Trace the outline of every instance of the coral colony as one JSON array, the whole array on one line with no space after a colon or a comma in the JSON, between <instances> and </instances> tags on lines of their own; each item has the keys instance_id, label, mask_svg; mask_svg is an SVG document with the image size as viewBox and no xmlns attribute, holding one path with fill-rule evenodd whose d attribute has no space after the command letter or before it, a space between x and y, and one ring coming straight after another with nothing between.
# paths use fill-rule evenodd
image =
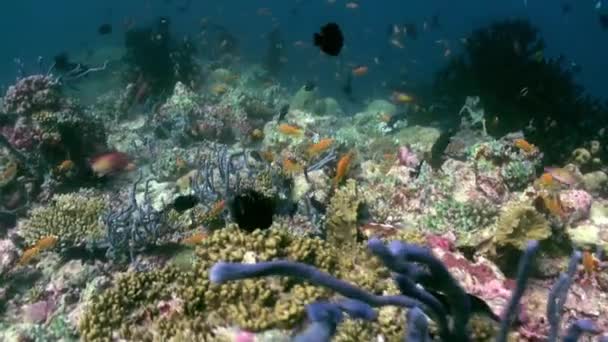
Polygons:
<instances>
[{"instance_id":1,"label":"coral colony","mask_svg":"<svg viewBox=\"0 0 608 342\"><path fill-rule=\"evenodd\" d=\"M323 87L304 79L293 89L280 82L291 50L278 26L272 28L262 66L244 61L235 35L216 23L200 22L205 34L189 40L173 34L169 17L128 27L123 49L113 49L103 56L120 53L102 64L74 61L60 53L48 73L21 76L5 90L0 112L0 341L547 341L608 340L608 180L603 133L561 129L576 124L564 111L605 117L605 108L580 94L568 68L535 54L544 44L528 21L504 21L473 31L464 50L437 75L435 94L444 107L412 89L394 88L359 102L356 81L372 69L362 64L349 71L341 94L326 98ZM335 58L349 34L336 23L327 23L316 35L317 58ZM522 90L515 74L502 75L503 52L528 81L539 79L553 87L541 88L531 82L527 91L541 93L542 99L535 103L524 94L511 101L506 94ZM415 31L415 24L391 26L391 44L398 47L404 39L424 39L424 30ZM120 31L105 23L98 32L105 37ZM520 52L511 53L513 36L518 39ZM449 127L427 120L441 115ZM96 93L94 102L82 94ZM551 111L555 124L546 122ZM259 9L260 17L271 9Z\"/></svg>"}]
</instances>

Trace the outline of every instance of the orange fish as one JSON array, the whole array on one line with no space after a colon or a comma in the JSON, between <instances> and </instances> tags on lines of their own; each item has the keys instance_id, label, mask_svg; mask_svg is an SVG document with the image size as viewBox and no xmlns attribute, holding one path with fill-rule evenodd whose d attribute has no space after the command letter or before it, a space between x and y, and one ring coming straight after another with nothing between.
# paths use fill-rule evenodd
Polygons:
<instances>
[{"instance_id":1,"label":"orange fish","mask_svg":"<svg viewBox=\"0 0 608 342\"><path fill-rule=\"evenodd\" d=\"M585 250L584 252L583 250L582 262L585 272L589 275L594 273L594 272L599 270L600 263L599 261L589 250Z\"/></svg>"},{"instance_id":2,"label":"orange fish","mask_svg":"<svg viewBox=\"0 0 608 342\"><path fill-rule=\"evenodd\" d=\"M125 170L129 171L135 169L135 164L131 162L131 158L126 154L122 152L114 151L96 156L90 159L90 164L91 170L99 177L117 173Z\"/></svg>"},{"instance_id":3,"label":"orange fish","mask_svg":"<svg viewBox=\"0 0 608 342\"><path fill-rule=\"evenodd\" d=\"M358 66L352 70L352 74L355 76L361 76L366 75L368 71L368 67L366 66Z\"/></svg>"},{"instance_id":4,"label":"orange fish","mask_svg":"<svg viewBox=\"0 0 608 342\"><path fill-rule=\"evenodd\" d=\"M562 219L566 218L566 214L561 201L558 194L548 193L543 193L537 197L534 203L536 208L540 211L544 213L549 214Z\"/></svg>"},{"instance_id":5,"label":"orange fish","mask_svg":"<svg viewBox=\"0 0 608 342\"><path fill-rule=\"evenodd\" d=\"M290 174L297 173L301 171L303 169L301 165L295 161L290 158L285 158L283 161L283 169L285 173Z\"/></svg>"},{"instance_id":6,"label":"orange fish","mask_svg":"<svg viewBox=\"0 0 608 342\"><path fill-rule=\"evenodd\" d=\"M75 165L73 161L68 159L60 163L57 167L57 171L63 173L67 172L73 169Z\"/></svg>"},{"instance_id":7,"label":"orange fish","mask_svg":"<svg viewBox=\"0 0 608 342\"><path fill-rule=\"evenodd\" d=\"M176 158L176 168L180 171L185 169L188 167L187 163L182 157L178 156Z\"/></svg>"},{"instance_id":8,"label":"orange fish","mask_svg":"<svg viewBox=\"0 0 608 342\"><path fill-rule=\"evenodd\" d=\"M352 152L348 152L348 153L341 157L338 162L334 179L334 186L337 186L347 175L352 160L353 154Z\"/></svg>"},{"instance_id":9,"label":"orange fish","mask_svg":"<svg viewBox=\"0 0 608 342\"><path fill-rule=\"evenodd\" d=\"M514 142L514 146L515 146L520 149L526 153L531 153L536 151L536 146L530 143L524 139L515 139Z\"/></svg>"},{"instance_id":10,"label":"orange fish","mask_svg":"<svg viewBox=\"0 0 608 342\"><path fill-rule=\"evenodd\" d=\"M279 132L285 135L294 136L298 136L302 135L303 131L302 129L294 125L286 124L282 124L278 126L278 128Z\"/></svg>"},{"instance_id":11,"label":"orange fish","mask_svg":"<svg viewBox=\"0 0 608 342\"><path fill-rule=\"evenodd\" d=\"M545 172L536 180L535 185L536 187L541 189L550 190L559 188L559 183L557 182L552 174L548 172Z\"/></svg>"},{"instance_id":12,"label":"orange fish","mask_svg":"<svg viewBox=\"0 0 608 342\"><path fill-rule=\"evenodd\" d=\"M391 96L392 101L398 104L404 104L413 102L414 100L413 96L410 95L406 93L396 91L392 93L392 98Z\"/></svg>"},{"instance_id":13,"label":"orange fish","mask_svg":"<svg viewBox=\"0 0 608 342\"><path fill-rule=\"evenodd\" d=\"M18 265L22 266L27 264L41 252L45 250L49 249L55 246L58 240L58 238L54 236L49 236L42 238L38 241L31 247L25 250L18 262Z\"/></svg>"},{"instance_id":14,"label":"orange fish","mask_svg":"<svg viewBox=\"0 0 608 342\"><path fill-rule=\"evenodd\" d=\"M218 200L209 211L207 214L207 216L212 217L218 216L221 214L225 207L225 200Z\"/></svg>"},{"instance_id":15,"label":"orange fish","mask_svg":"<svg viewBox=\"0 0 608 342\"><path fill-rule=\"evenodd\" d=\"M323 138L325 139L320 139L318 142L311 145L309 147L307 150L307 154L311 157L312 157L321 153L327 150L332 144L334 140L335 139L327 138Z\"/></svg>"},{"instance_id":16,"label":"orange fish","mask_svg":"<svg viewBox=\"0 0 608 342\"><path fill-rule=\"evenodd\" d=\"M201 243L207 236L208 235L202 232L198 232L189 237L185 238L181 241L182 244L190 246L196 245Z\"/></svg>"}]
</instances>

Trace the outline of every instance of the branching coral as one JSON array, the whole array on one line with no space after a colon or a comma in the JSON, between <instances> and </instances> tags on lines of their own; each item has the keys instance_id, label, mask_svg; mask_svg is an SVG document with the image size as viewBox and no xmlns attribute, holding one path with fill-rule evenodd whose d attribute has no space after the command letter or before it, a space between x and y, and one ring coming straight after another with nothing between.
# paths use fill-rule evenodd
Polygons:
<instances>
[{"instance_id":1,"label":"branching coral","mask_svg":"<svg viewBox=\"0 0 608 342\"><path fill-rule=\"evenodd\" d=\"M329 204L327 217L326 221L325 232L328 242L334 245L348 247L346 246L355 247L357 240L357 219L360 207L362 203L361 198L357 193L357 186L355 180L348 180L345 186L339 188L331 199Z\"/></svg>"},{"instance_id":2,"label":"branching coral","mask_svg":"<svg viewBox=\"0 0 608 342\"><path fill-rule=\"evenodd\" d=\"M198 334L213 337L211 326L222 326L237 325L242 329L257 331L275 328L291 328L301 321L305 314L304 306L316 300L328 297L328 291L304 282L298 282L288 279L261 279L222 285L212 284L208 279L211 266L221 260L233 262L246 262L265 261L285 258L314 265L320 269L346 279L370 291L382 291L387 282L381 281L386 275L386 269L379 267L362 252L360 261L356 256L358 252L351 255L341 254L336 248L318 239L293 237L283 232L268 230L246 234L232 227L210 234L197 249L193 267L190 271L178 271L171 267L149 272L129 272L119 279L113 287L96 296L81 320L80 331L82 338L87 341L106 339L114 335L129 339L148 340L154 335L167 339L178 334L180 329L187 327ZM157 308L158 303L170 300L177 296L183 303L183 309L170 317L162 315ZM364 329L367 334L373 335L379 332L381 326L375 322ZM141 322L149 322L143 330Z\"/></svg>"},{"instance_id":3,"label":"branching coral","mask_svg":"<svg viewBox=\"0 0 608 342\"><path fill-rule=\"evenodd\" d=\"M4 98L3 111L9 113L23 114L28 115L40 110L54 110L59 109L61 102L61 95L59 83L56 79L49 75L34 75L22 78L14 85L10 86Z\"/></svg>"},{"instance_id":4,"label":"branching coral","mask_svg":"<svg viewBox=\"0 0 608 342\"><path fill-rule=\"evenodd\" d=\"M104 232L103 226L99 220L106 206L105 198L91 190L80 190L79 192L54 196L48 206L34 208L27 219L20 224L19 232L30 246L42 238L49 236L56 236L60 247L67 247L84 244L89 241L100 238Z\"/></svg>"}]
</instances>

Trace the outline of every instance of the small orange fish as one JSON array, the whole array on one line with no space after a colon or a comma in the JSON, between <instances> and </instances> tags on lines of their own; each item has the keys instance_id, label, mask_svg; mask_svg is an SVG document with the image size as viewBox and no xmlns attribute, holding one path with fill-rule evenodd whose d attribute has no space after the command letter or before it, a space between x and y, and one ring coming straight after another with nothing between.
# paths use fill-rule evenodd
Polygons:
<instances>
[{"instance_id":1,"label":"small orange fish","mask_svg":"<svg viewBox=\"0 0 608 342\"><path fill-rule=\"evenodd\" d=\"M189 237L185 238L181 241L182 244L190 246L196 245L201 243L207 236L208 235L202 232L198 232Z\"/></svg>"},{"instance_id":2,"label":"small orange fish","mask_svg":"<svg viewBox=\"0 0 608 342\"><path fill-rule=\"evenodd\" d=\"M264 160L270 163L273 162L275 157L274 156L273 152L269 150L264 150L266 151L260 151L259 154L263 160Z\"/></svg>"},{"instance_id":3,"label":"small orange fish","mask_svg":"<svg viewBox=\"0 0 608 342\"><path fill-rule=\"evenodd\" d=\"M338 162L334 179L334 186L336 186L347 176L353 156L353 152L348 152L348 153L341 157Z\"/></svg>"},{"instance_id":4,"label":"small orange fish","mask_svg":"<svg viewBox=\"0 0 608 342\"><path fill-rule=\"evenodd\" d=\"M55 246L58 240L58 238L54 236L49 236L42 238L38 241L31 247L25 250L18 262L18 265L22 266L27 264L41 252L45 250L49 249Z\"/></svg>"},{"instance_id":5,"label":"small orange fish","mask_svg":"<svg viewBox=\"0 0 608 342\"><path fill-rule=\"evenodd\" d=\"M400 104L404 104L413 102L414 100L413 96L410 95L406 93L395 91L393 93L391 98L394 103Z\"/></svg>"},{"instance_id":6,"label":"small orange fish","mask_svg":"<svg viewBox=\"0 0 608 342\"><path fill-rule=\"evenodd\" d=\"M526 153L531 153L536 151L537 150L536 146L530 143L524 139L515 139L514 142L514 146L515 146L520 149Z\"/></svg>"},{"instance_id":7,"label":"small orange fish","mask_svg":"<svg viewBox=\"0 0 608 342\"><path fill-rule=\"evenodd\" d=\"M543 213L552 215L559 218L563 219L566 217L566 213L564 209L561 201L558 194L552 193L543 193L537 197L537 198L534 202L536 209Z\"/></svg>"},{"instance_id":8,"label":"small orange fish","mask_svg":"<svg viewBox=\"0 0 608 342\"><path fill-rule=\"evenodd\" d=\"M181 171L182 170L186 169L188 167L187 163L182 157L178 156L176 158L176 166L177 170Z\"/></svg>"},{"instance_id":9,"label":"small orange fish","mask_svg":"<svg viewBox=\"0 0 608 342\"><path fill-rule=\"evenodd\" d=\"M536 180L535 185L536 188L547 190L555 189L559 188L559 184L555 179L551 173L547 172L545 172Z\"/></svg>"},{"instance_id":10,"label":"small orange fish","mask_svg":"<svg viewBox=\"0 0 608 342\"><path fill-rule=\"evenodd\" d=\"M135 164L131 162L131 158L127 154L117 151L102 154L91 158L90 162L90 166L92 170L98 177L102 177L106 175L117 173L125 170L129 171L135 169Z\"/></svg>"},{"instance_id":11,"label":"small orange fish","mask_svg":"<svg viewBox=\"0 0 608 342\"><path fill-rule=\"evenodd\" d=\"M286 124L282 124L278 126L278 128L279 132L285 135L294 136L298 136L302 135L303 131L302 129L294 125Z\"/></svg>"},{"instance_id":12,"label":"small orange fish","mask_svg":"<svg viewBox=\"0 0 608 342\"><path fill-rule=\"evenodd\" d=\"M320 139L318 142L311 145L309 147L307 150L307 154L311 157L312 157L321 153L327 150L333 143L334 139L328 138L323 138L325 139Z\"/></svg>"},{"instance_id":13,"label":"small orange fish","mask_svg":"<svg viewBox=\"0 0 608 342\"><path fill-rule=\"evenodd\" d=\"M218 216L221 214L225 207L225 200L218 200L209 211L207 214L207 216L212 217Z\"/></svg>"},{"instance_id":14,"label":"small orange fish","mask_svg":"<svg viewBox=\"0 0 608 342\"><path fill-rule=\"evenodd\" d=\"M590 275L599 270L600 264L599 260L588 250L584 250L586 251L583 251L582 262L584 268L585 274L586 272L589 276Z\"/></svg>"},{"instance_id":15,"label":"small orange fish","mask_svg":"<svg viewBox=\"0 0 608 342\"><path fill-rule=\"evenodd\" d=\"M56 170L61 173L64 173L69 171L73 169L75 165L73 161L68 159L63 161L57 166Z\"/></svg>"},{"instance_id":16,"label":"small orange fish","mask_svg":"<svg viewBox=\"0 0 608 342\"><path fill-rule=\"evenodd\" d=\"M302 166L298 163L290 158L285 158L283 161L283 168L284 172L288 174L292 174L297 173L303 170Z\"/></svg>"},{"instance_id":17,"label":"small orange fish","mask_svg":"<svg viewBox=\"0 0 608 342\"><path fill-rule=\"evenodd\" d=\"M355 76L362 76L366 75L368 71L368 67L366 66L358 66L352 70L352 74Z\"/></svg>"}]
</instances>

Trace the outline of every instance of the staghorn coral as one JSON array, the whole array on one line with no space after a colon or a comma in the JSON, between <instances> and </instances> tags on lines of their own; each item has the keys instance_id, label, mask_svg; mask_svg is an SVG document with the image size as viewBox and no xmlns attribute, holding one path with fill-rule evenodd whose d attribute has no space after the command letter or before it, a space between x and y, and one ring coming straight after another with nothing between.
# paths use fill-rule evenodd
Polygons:
<instances>
[{"instance_id":1,"label":"staghorn coral","mask_svg":"<svg viewBox=\"0 0 608 342\"><path fill-rule=\"evenodd\" d=\"M80 323L81 338L86 341L109 340L112 333L123 338L150 341L154 335L168 341L187 331L192 335L203 336L205 341L218 341L210 327L238 325L242 329L257 331L275 328L294 328L305 316L304 306L318 299L329 297L328 290L301 282L282 278L250 280L222 285L214 285L208 280L210 266L221 260L239 262L263 261L286 258L315 265L320 269L337 275L371 291L382 291L388 282L379 281L389 274L360 249L352 255L341 254L335 247L318 239L294 237L285 232L271 230L259 231L247 234L232 227L212 233L200 244L191 270L180 270L172 266L148 272L128 272L115 281L114 286L93 297L92 303L88 306ZM176 296L183 304L182 311L168 317L161 314L157 304L170 301ZM379 334L380 326L364 325L361 330L372 336ZM387 322L384 330L393 323Z\"/></svg>"},{"instance_id":2,"label":"staghorn coral","mask_svg":"<svg viewBox=\"0 0 608 342\"><path fill-rule=\"evenodd\" d=\"M20 224L19 233L30 246L46 236L57 236L59 247L68 247L85 243L91 239L100 238L104 232L103 226L99 220L106 207L105 199L93 190L87 189L82 189L78 192L67 194L55 195L47 206L34 208L30 213L28 218Z\"/></svg>"},{"instance_id":3,"label":"staghorn coral","mask_svg":"<svg viewBox=\"0 0 608 342\"><path fill-rule=\"evenodd\" d=\"M335 246L354 247L357 241L357 218L359 209L362 202L361 198L358 193L356 181L352 180L348 180L345 186L338 189L330 201L326 222L325 230L328 242Z\"/></svg>"},{"instance_id":4,"label":"staghorn coral","mask_svg":"<svg viewBox=\"0 0 608 342\"><path fill-rule=\"evenodd\" d=\"M538 213L533 207L525 204L514 204L503 211L498 218L494 240L497 247L504 247L508 246L513 247L519 250L523 250L526 246L527 241L532 240L543 241L551 236L551 229L549 223L542 214Z\"/></svg>"}]
</instances>

